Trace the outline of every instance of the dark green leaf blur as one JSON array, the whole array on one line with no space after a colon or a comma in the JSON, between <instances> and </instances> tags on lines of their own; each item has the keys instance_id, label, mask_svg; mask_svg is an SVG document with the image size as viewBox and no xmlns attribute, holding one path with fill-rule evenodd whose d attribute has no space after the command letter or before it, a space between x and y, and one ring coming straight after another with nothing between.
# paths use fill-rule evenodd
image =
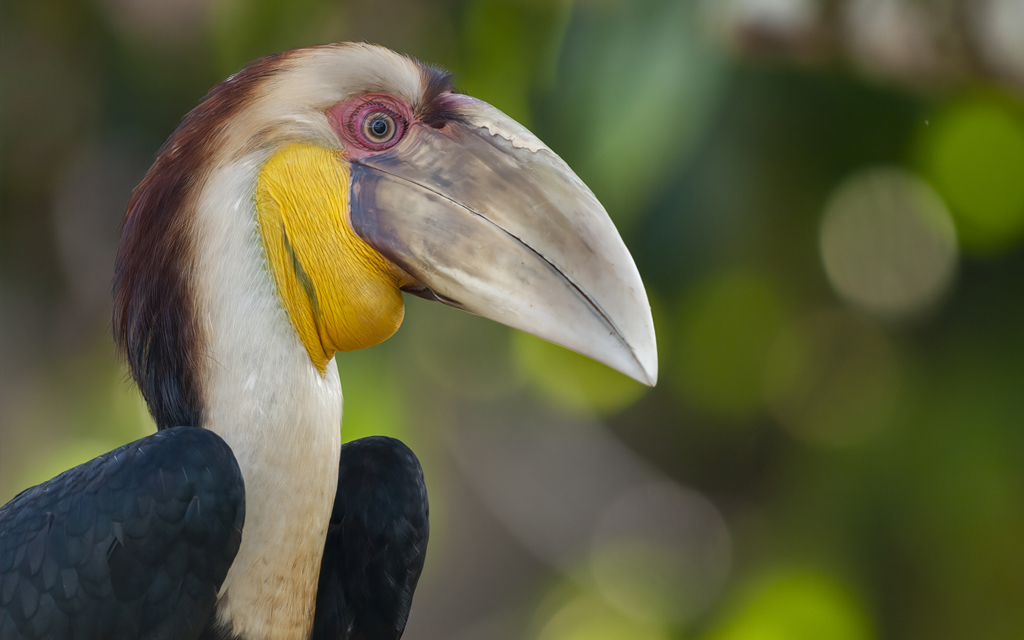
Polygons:
<instances>
[{"instance_id":1,"label":"dark green leaf blur","mask_svg":"<svg viewBox=\"0 0 1024 640\"><path fill-rule=\"evenodd\" d=\"M348 0L36 0L2 3L0 40L0 500L155 428L109 336L110 285L120 217L160 144L212 85L257 57L294 47L344 40L376 42L454 71L457 89L490 102L531 128L572 166L606 206L632 252L648 289L658 334L661 381L651 390L574 354L449 308L410 298L404 328L383 346L337 357L345 394L344 440L382 432L405 440L424 462L432 504L432 544L406 636L412 640L725 640L1020 639L1024 626L1024 54L1024 6L1015 0L920 2L909 0Z\"/></svg>"}]
</instances>

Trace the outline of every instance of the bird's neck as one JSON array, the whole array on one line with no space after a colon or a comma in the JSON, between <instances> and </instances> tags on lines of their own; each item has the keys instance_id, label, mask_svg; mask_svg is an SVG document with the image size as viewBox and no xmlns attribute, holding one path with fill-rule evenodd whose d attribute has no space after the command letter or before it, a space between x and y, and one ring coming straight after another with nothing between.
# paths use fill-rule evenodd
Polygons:
<instances>
[{"instance_id":1,"label":"bird's neck","mask_svg":"<svg viewBox=\"0 0 1024 640\"><path fill-rule=\"evenodd\" d=\"M221 590L217 617L242 638L308 638L322 551L336 490L341 441L342 395L338 372L332 360L323 374L313 365L283 306L266 262L253 205L259 158L251 159L252 166L233 165L213 172L197 202L196 237L201 238L197 251L196 307L206 340L203 366L204 426L223 437L236 456L245 482L246 514L240 549Z\"/></svg>"}]
</instances>

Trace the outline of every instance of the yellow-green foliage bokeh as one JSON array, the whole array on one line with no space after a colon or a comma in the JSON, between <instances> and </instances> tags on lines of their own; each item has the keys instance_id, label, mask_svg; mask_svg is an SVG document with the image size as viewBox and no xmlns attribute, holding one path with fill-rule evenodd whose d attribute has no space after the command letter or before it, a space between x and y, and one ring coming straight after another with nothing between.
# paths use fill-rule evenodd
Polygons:
<instances>
[{"instance_id":1,"label":"yellow-green foliage bokeh","mask_svg":"<svg viewBox=\"0 0 1024 640\"><path fill-rule=\"evenodd\" d=\"M705 640L871 640L877 637L870 617L863 605L848 588L829 575L813 571L792 569L760 575L718 629L708 635Z\"/></svg>"},{"instance_id":2,"label":"yellow-green foliage bokeh","mask_svg":"<svg viewBox=\"0 0 1024 640\"><path fill-rule=\"evenodd\" d=\"M714 415L736 419L748 417L762 406L764 372L768 355L787 316L786 306L779 292L770 280L755 272L737 270L716 275L698 284L685 299L681 308L674 365L679 369L675 381L682 395L694 405Z\"/></svg>"},{"instance_id":3,"label":"yellow-green foliage bokeh","mask_svg":"<svg viewBox=\"0 0 1024 640\"><path fill-rule=\"evenodd\" d=\"M1024 234L1024 103L1008 98L978 96L958 101L940 110L921 131L920 150L921 160L940 193L948 200L956 221L958 233L965 248L978 253L1000 253L1019 243Z\"/></svg>"},{"instance_id":4,"label":"yellow-green foliage bokeh","mask_svg":"<svg viewBox=\"0 0 1024 640\"><path fill-rule=\"evenodd\" d=\"M515 363L533 389L556 405L570 410L606 414L622 409L637 400L647 390L643 385L610 368L571 351L521 332L515 332L513 339L513 352Z\"/></svg>"}]
</instances>

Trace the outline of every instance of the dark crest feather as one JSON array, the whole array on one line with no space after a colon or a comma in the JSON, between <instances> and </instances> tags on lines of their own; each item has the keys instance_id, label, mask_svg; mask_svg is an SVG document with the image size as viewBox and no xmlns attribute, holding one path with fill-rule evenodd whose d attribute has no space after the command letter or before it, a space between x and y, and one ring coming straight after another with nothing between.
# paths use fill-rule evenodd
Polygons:
<instances>
[{"instance_id":1,"label":"dark crest feather","mask_svg":"<svg viewBox=\"0 0 1024 640\"><path fill-rule=\"evenodd\" d=\"M424 90L422 98L416 114L421 121L430 126L438 128L442 127L446 122L461 121L461 117L457 111L453 109L445 99L446 95L453 92L451 73L433 66L417 61L423 81Z\"/></svg>"}]
</instances>

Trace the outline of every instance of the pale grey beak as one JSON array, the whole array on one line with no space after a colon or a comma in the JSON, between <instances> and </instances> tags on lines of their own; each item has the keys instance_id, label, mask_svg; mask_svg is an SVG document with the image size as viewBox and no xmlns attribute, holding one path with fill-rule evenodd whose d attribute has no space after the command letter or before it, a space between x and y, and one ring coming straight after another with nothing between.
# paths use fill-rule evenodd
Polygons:
<instances>
[{"instance_id":1,"label":"pale grey beak","mask_svg":"<svg viewBox=\"0 0 1024 640\"><path fill-rule=\"evenodd\" d=\"M449 122L441 130L417 123L397 146L381 154L352 161L351 219L354 230L379 252L430 289L411 292L478 314L566 347L601 362L652 387L657 379L656 341L649 303L635 264L604 208L571 169L526 129L486 103L458 95L458 122Z\"/></svg>"}]
</instances>

